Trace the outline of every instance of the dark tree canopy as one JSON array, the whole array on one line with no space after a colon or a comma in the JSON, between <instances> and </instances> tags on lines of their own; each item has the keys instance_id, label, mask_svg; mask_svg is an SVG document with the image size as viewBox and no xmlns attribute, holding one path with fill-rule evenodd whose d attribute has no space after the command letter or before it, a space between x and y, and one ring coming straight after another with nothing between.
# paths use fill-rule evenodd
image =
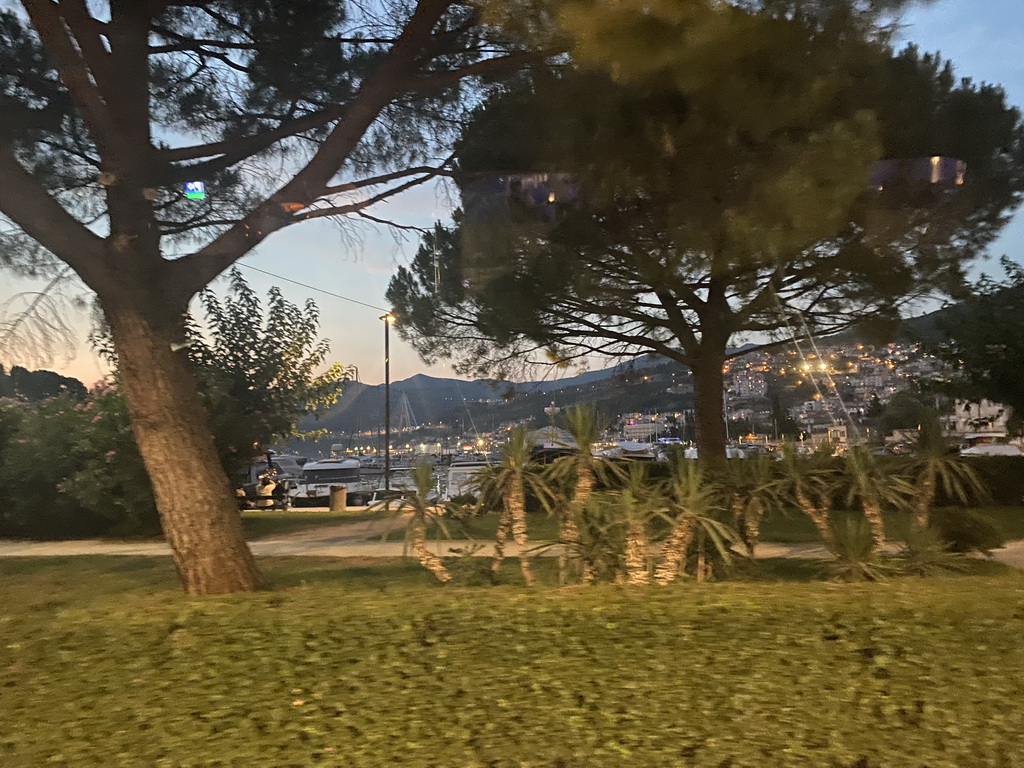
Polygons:
<instances>
[{"instance_id":1,"label":"dark tree canopy","mask_svg":"<svg viewBox=\"0 0 1024 768\"><path fill-rule=\"evenodd\" d=\"M938 330L946 337L946 344L930 342L930 349L950 365L953 375L942 388L949 394L973 402L988 400L1010 406L1019 420L1024 413L1024 273L1020 266L1006 261L1006 280L998 281L987 278L981 280L974 296L945 312L937 321Z\"/></svg>"},{"instance_id":2,"label":"dark tree canopy","mask_svg":"<svg viewBox=\"0 0 1024 768\"><path fill-rule=\"evenodd\" d=\"M13 366L8 374L0 364L0 397L8 397L31 402L38 401L66 394L74 398L83 398L86 394L86 387L78 379L67 377L49 370L29 370L20 366Z\"/></svg>"},{"instance_id":3,"label":"dark tree canopy","mask_svg":"<svg viewBox=\"0 0 1024 768\"><path fill-rule=\"evenodd\" d=\"M484 222L463 216L452 231L439 228L428 236L409 269L398 272L387 293L413 343L427 357L453 357L466 371L501 372L528 359L561 361L589 353L629 356L652 351L677 360L707 374L704 404L708 429L721 430L721 368L728 344L746 333L770 340L798 332L832 333L864 319L890 322L921 297L964 290L964 267L994 239L1024 192L1024 127L998 87L955 80L950 64L911 48L895 55L882 42L767 14L724 9L701 44L670 48L675 19L646 19L649 56L623 55L602 69L533 77L487 101L463 135L458 152L460 181L495 172L558 171L578 179L579 200L558 208L553 220ZM965 185L950 187L899 175L882 189L869 187L871 166L878 158L956 157L969 167ZM597 49L592 60L606 64L611 54Z\"/></svg>"}]
</instances>

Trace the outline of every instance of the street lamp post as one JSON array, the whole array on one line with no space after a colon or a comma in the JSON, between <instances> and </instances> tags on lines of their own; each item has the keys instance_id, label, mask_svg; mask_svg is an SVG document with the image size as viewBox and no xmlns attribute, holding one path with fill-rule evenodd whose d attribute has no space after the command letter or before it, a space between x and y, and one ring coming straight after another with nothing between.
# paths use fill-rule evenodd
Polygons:
<instances>
[{"instance_id":1,"label":"street lamp post","mask_svg":"<svg viewBox=\"0 0 1024 768\"><path fill-rule=\"evenodd\" d=\"M385 430L384 463L384 491L390 490L390 451L391 429L390 421L391 415L390 392L390 326L396 319L393 314L389 313L378 318L384 322L384 361L385 395Z\"/></svg>"},{"instance_id":2,"label":"street lamp post","mask_svg":"<svg viewBox=\"0 0 1024 768\"><path fill-rule=\"evenodd\" d=\"M550 423L548 433L548 442L552 445L549 447L556 447L556 438L555 417L560 413L561 409L552 402L549 406L544 408L544 413L549 417Z\"/></svg>"}]
</instances>

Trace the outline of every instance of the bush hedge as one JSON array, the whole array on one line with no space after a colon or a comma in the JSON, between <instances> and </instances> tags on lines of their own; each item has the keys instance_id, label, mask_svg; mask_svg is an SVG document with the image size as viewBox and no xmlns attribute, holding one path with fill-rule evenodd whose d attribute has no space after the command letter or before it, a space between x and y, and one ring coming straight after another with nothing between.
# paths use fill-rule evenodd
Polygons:
<instances>
[{"instance_id":1,"label":"bush hedge","mask_svg":"<svg viewBox=\"0 0 1024 768\"><path fill-rule=\"evenodd\" d=\"M1024 502L1024 457L994 456L986 457L980 456L970 458L971 465L975 467L989 491L993 504L1009 506L1021 506ZM940 503L946 503L950 500L940 499Z\"/></svg>"},{"instance_id":2,"label":"bush hedge","mask_svg":"<svg viewBox=\"0 0 1024 768\"><path fill-rule=\"evenodd\" d=\"M464 589L433 586L415 564L319 566L307 562L272 565L271 573L301 586L271 594L191 601L175 594L167 562L119 559L101 567L82 559L42 564L0 562L0 614L5 640L0 649L0 764L10 768L59 764L77 766L407 766L411 768L598 768L627 766L697 768L972 768L1024 766L1024 642L1024 576L897 581L872 585L783 584L685 584L661 590L609 586L541 592L511 587Z\"/></svg>"}]
</instances>

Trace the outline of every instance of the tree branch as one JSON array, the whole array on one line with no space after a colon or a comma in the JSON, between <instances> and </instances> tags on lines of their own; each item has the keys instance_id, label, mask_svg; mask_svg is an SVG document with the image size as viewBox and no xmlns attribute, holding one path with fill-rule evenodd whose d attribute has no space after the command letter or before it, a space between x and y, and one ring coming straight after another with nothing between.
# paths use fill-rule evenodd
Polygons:
<instances>
[{"instance_id":1,"label":"tree branch","mask_svg":"<svg viewBox=\"0 0 1024 768\"><path fill-rule=\"evenodd\" d=\"M58 5L49 0L21 0L35 29L48 53L53 59L61 78L73 99L78 105L100 151L101 156L118 145L116 128L98 89L90 77L88 69L72 43L63 20L57 12Z\"/></svg>"},{"instance_id":2,"label":"tree branch","mask_svg":"<svg viewBox=\"0 0 1024 768\"><path fill-rule=\"evenodd\" d=\"M452 172L446 169L447 164L455 157L451 156L439 166L419 166L343 184L326 187L322 196L326 196L353 191L361 188L383 184L411 175L422 174L428 174L428 178L439 176L451 176Z\"/></svg>"},{"instance_id":3,"label":"tree branch","mask_svg":"<svg viewBox=\"0 0 1024 768\"><path fill-rule=\"evenodd\" d=\"M70 266L91 289L97 291L105 285L106 275L100 270L105 250L104 241L68 213L19 162L9 146L0 144L0 210L27 234Z\"/></svg>"},{"instance_id":4,"label":"tree branch","mask_svg":"<svg viewBox=\"0 0 1024 768\"><path fill-rule=\"evenodd\" d=\"M344 163L384 108L400 93L405 92L415 68L417 56L429 39L435 25L453 0L421 0L398 40L378 66L365 80L354 98L341 109L343 116L306 165L276 193L263 202L243 220L197 252L172 263L184 290L194 293L272 233L295 221L282 210L282 204L308 205L323 193L330 179Z\"/></svg>"},{"instance_id":5,"label":"tree branch","mask_svg":"<svg viewBox=\"0 0 1024 768\"><path fill-rule=\"evenodd\" d=\"M60 12L68 28L72 33L84 57L85 62L101 94L112 78L110 55L102 42L98 30L107 26L91 16L83 0L62 0L59 6Z\"/></svg>"},{"instance_id":6,"label":"tree branch","mask_svg":"<svg viewBox=\"0 0 1024 768\"><path fill-rule=\"evenodd\" d=\"M202 163L175 169L169 172L167 180L172 183L222 170L265 150L277 142L304 132L317 129L346 117L350 104L334 105L285 123L274 129L247 137L158 151L158 160L164 163L173 163L206 158L215 158ZM549 52L534 53L527 52L484 60L440 75L412 80L402 89L409 92L428 91L448 86L465 77L502 71L553 54Z\"/></svg>"},{"instance_id":7,"label":"tree branch","mask_svg":"<svg viewBox=\"0 0 1024 768\"><path fill-rule=\"evenodd\" d=\"M502 71L519 67L523 65L564 53L562 49L548 49L541 51L525 51L498 57L489 58L449 71L416 78L413 82L411 90L417 92L422 92L441 89L454 85L466 78L497 73Z\"/></svg>"}]
</instances>

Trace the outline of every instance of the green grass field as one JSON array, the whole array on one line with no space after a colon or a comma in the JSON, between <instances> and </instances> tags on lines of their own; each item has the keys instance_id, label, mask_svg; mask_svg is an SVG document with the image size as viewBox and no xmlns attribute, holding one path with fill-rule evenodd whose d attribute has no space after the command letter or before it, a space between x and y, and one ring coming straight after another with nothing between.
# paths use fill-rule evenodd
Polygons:
<instances>
[{"instance_id":1,"label":"green grass field","mask_svg":"<svg viewBox=\"0 0 1024 768\"><path fill-rule=\"evenodd\" d=\"M162 558L81 558L0 560L0 765L9 768L45 766L409 766L413 768L599 768L617 766L708 768L920 768L1024 767L1024 642L1024 574L981 563L978 575L855 586L775 580L806 577L804 564L765 565L766 583L685 583L666 589L597 588L441 587L413 561L263 560L276 590L254 595L195 600L178 593L171 564Z\"/></svg>"}]
</instances>

